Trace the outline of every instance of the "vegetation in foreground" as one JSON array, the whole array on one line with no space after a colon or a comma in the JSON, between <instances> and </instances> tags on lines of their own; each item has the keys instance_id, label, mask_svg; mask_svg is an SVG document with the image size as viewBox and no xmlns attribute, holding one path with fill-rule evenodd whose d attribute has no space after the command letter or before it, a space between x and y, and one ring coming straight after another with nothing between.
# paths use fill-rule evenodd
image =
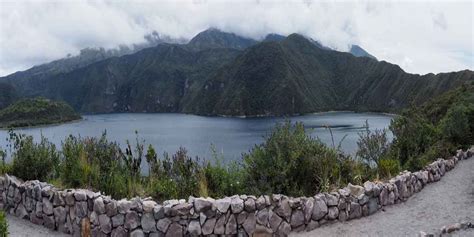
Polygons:
<instances>
[{"instance_id":1,"label":"vegetation in foreground","mask_svg":"<svg viewBox=\"0 0 474 237\"><path fill-rule=\"evenodd\" d=\"M0 237L4 237L8 236L9 232L8 231L8 224L5 213L2 209L2 211L0 211Z\"/></svg>"},{"instance_id":2,"label":"vegetation in foreground","mask_svg":"<svg viewBox=\"0 0 474 237\"><path fill-rule=\"evenodd\" d=\"M160 157L152 146L144 147L144 141L137 138L133 143L127 142L126 150L122 150L117 143L108 141L106 133L98 138L68 136L64 141L60 151L43 136L38 144L31 137L10 132L10 140L13 162L9 164L3 163L1 171L11 173L23 179L37 179L51 182L62 187L88 188L101 191L116 198L129 197L137 195L154 197L159 200L192 196L207 196L218 197L239 194L263 194L280 193L293 196L309 196L321 191L328 191L343 186L348 183L359 184L366 180L389 178L403 169L418 170L431 161L451 154L455 149L474 144L474 85L466 85L448 93L418 108L409 109L393 120L390 129L395 137L392 143L388 142L385 130L365 131L360 133L356 157L345 155L335 145L331 147L308 135L303 124L287 122L277 125L262 144L256 145L248 153L243 155L242 162L225 164L216 152L212 161L189 157L185 148L181 148L174 154L163 153ZM141 174L142 161L147 162L149 168L147 177Z\"/></svg>"},{"instance_id":3,"label":"vegetation in foreground","mask_svg":"<svg viewBox=\"0 0 474 237\"><path fill-rule=\"evenodd\" d=\"M64 102L50 100L43 98L26 98L18 101L1 110L0 111L0 128L5 127L23 127L59 123L80 119L80 115L75 112L73 108Z\"/></svg>"}]
</instances>

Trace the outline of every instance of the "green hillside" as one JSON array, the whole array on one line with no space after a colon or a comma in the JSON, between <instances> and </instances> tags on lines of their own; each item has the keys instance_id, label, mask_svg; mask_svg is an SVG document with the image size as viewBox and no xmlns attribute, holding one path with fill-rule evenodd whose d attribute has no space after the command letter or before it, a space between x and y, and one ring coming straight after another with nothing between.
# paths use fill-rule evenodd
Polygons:
<instances>
[{"instance_id":1,"label":"green hillside","mask_svg":"<svg viewBox=\"0 0 474 237\"><path fill-rule=\"evenodd\" d=\"M16 102L4 109L0 111L0 127L4 128L7 127L23 127L41 125L65 122L80 119L81 117L70 106L65 103L42 98L36 98L32 99L22 99Z\"/></svg>"}]
</instances>

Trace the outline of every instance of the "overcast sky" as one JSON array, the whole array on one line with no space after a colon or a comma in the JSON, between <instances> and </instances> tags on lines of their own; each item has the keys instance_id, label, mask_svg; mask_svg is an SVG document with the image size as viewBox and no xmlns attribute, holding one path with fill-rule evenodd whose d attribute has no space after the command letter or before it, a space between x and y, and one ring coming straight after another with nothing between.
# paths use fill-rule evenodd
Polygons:
<instances>
[{"instance_id":1,"label":"overcast sky","mask_svg":"<svg viewBox=\"0 0 474 237\"><path fill-rule=\"evenodd\" d=\"M291 1L244 0L234 1L213 0L165 1L38 1L0 0L0 76L27 69L34 65L65 57L68 53L77 54L82 47L100 47L111 48L121 44L129 44L143 42L143 35L155 31L175 37L191 38L200 31L213 27L255 38L260 38L271 32L283 34L301 33L320 41L325 45L346 51L349 44L358 44L379 59L400 65L405 71L414 73L445 72L474 68L473 14L474 10L473 1L399 1L395 2L381 1L313 1L309 0Z\"/></svg>"}]
</instances>

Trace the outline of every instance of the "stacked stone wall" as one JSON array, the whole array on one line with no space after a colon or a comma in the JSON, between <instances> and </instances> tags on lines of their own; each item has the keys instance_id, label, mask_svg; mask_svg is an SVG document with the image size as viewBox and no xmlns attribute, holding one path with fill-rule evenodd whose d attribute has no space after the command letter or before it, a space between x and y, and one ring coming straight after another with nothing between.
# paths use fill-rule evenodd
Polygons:
<instances>
[{"instance_id":1,"label":"stacked stone wall","mask_svg":"<svg viewBox=\"0 0 474 237\"><path fill-rule=\"evenodd\" d=\"M333 222L355 219L373 214L384 207L404 202L415 193L420 191L428 184L439 181L446 173L454 168L459 160L465 159L474 155L474 147L466 151L459 150L456 155L448 159L438 159L419 171L414 173L405 171L386 182L365 182L363 186L351 185L334 192L317 194L312 197L289 197L279 194L258 196L246 195L237 195L219 199L191 197L187 200L169 200L162 203L158 203L149 198L139 198L116 200L89 190L76 189L58 190L50 184L35 180L24 182L13 176L5 175L0 177L0 207L17 216L48 228L76 236L190 236L213 235L236 235L240 236L263 235L286 236L292 231L308 231Z\"/></svg>"}]
</instances>

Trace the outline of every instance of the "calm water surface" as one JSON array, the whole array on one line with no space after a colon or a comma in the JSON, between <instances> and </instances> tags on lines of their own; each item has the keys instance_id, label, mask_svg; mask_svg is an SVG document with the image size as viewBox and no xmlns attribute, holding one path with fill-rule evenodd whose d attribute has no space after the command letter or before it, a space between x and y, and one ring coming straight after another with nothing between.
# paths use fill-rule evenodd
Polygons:
<instances>
[{"instance_id":1,"label":"calm water surface","mask_svg":"<svg viewBox=\"0 0 474 237\"><path fill-rule=\"evenodd\" d=\"M109 140L118 142L123 146L127 139L134 142L136 137L135 131L137 131L140 139L144 139L146 144L152 144L160 155L165 151L172 153L182 146L186 148L190 155L207 158L211 158L211 145L215 146L216 150L224 155L225 160L240 160L242 153L247 152L256 144L261 143L277 122L284 122L285 118L280 117L268 118L235 118L209 117L181 114L138 114L119 114L85 115L81 121L52 126L21 129L22 133L33 135L35 139L39 139L41 133L51 141L59 146L62 140L70 134L85 136L99 136L106 129ZM293 122L297 121L303 122L311 135L320 139L327 144L332 144L330 132L323 126L328 125L332 128L336 146L342 138L346 136L342 143L342 149L348 153L354 153L357 146L358 132L363 131L365 122L367 119L371 130L387 128L393 116L384 114L343 112L328 112L292 117L288 118ZM6 149L7 130L0 130L0 147Z\"/></svg>"}]
</instances>

